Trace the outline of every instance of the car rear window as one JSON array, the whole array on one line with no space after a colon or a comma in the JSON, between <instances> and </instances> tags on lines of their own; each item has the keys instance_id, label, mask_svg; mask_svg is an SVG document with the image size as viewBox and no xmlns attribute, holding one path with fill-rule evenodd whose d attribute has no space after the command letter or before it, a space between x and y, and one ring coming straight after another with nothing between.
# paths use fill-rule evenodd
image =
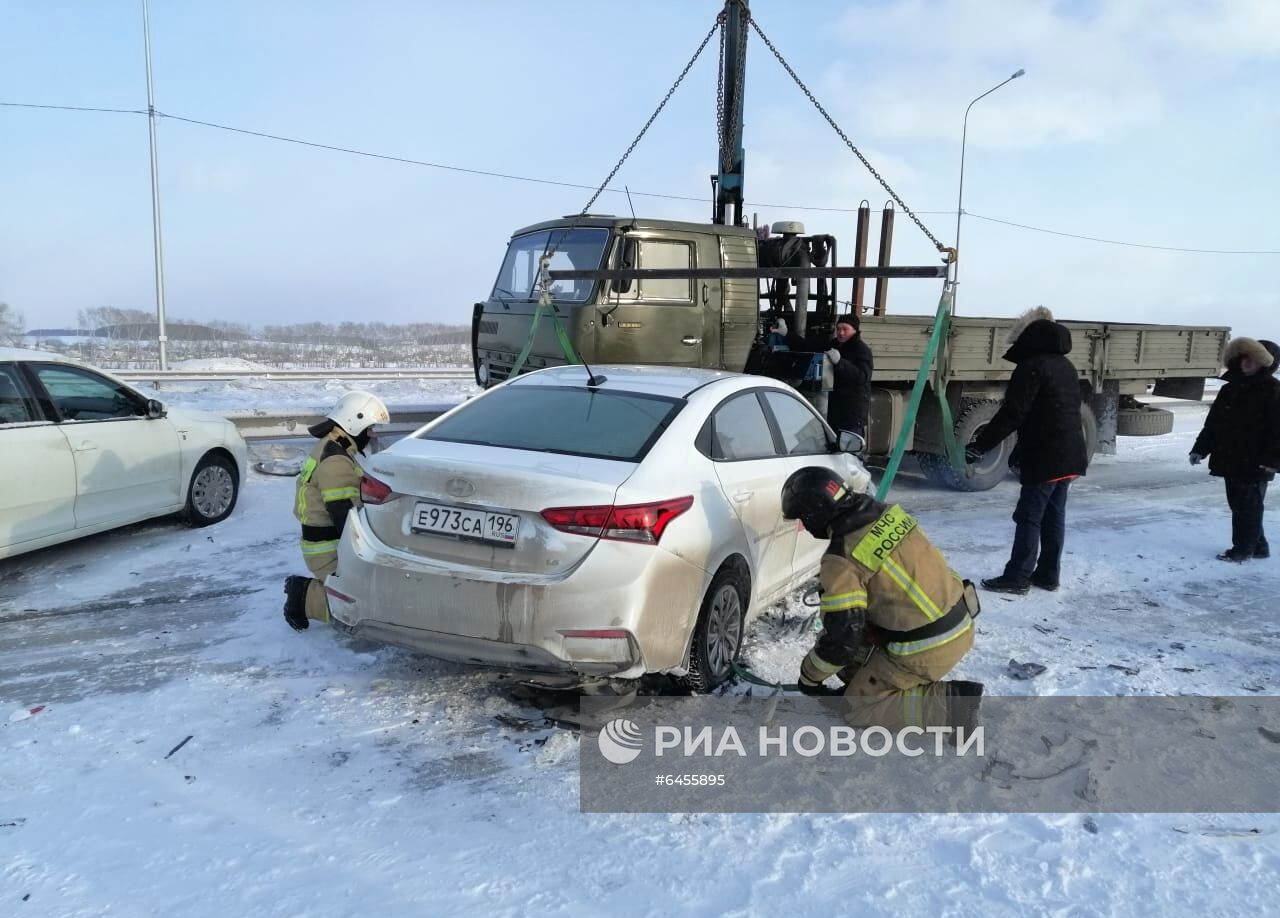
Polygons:
<instances>
[{"instance_id":1,"label":"car rear window","mask_svg":"<svg viewBox=\"0 0 1280 918\"><path fill-rule=\"evenodd\" d=\"M684 405L683 400L632 392L524 385L504 387L487 394L423 433L420 438L617 460L640 461Z\"/></svg>"}]
</instances>

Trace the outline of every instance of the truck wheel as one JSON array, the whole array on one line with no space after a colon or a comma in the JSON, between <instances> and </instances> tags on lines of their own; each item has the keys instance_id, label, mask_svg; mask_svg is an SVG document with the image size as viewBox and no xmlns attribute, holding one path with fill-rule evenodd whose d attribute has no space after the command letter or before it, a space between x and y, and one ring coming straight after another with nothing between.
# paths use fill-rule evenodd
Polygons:
<instances>
[{"instance_id":1,"label":"truck wheel","mask_svg":"<svg viewBox=\"0 0 1280 918\"><path fill-rule=\"evenodd\" d=\"M983 491L992 488L1004 478L1016 438L1009 436L977 462L970 466L967 474L955 471L946 455L927 453L918 454L918 461L925 474L934 482L960 491ZM962 448L975 440L1000 408L1000 401L992 399L962 399L954 426L956 439Z\"/></svg>"},{"instance_id":2,"label":"truck wheel","mask_svg":"<svg viewBox=\"0 0 1280 918\"><path fill-rule=\"evenodd\" d=\"M1098 438L1098 427L1096 417L1089 403L1082 403L1081 408L1082 423L1086 453L1086 465L1091 463L1097 450Z\"/></svg>"},{"instance_id":3,"label":"truck wheel","mask_svg":"<svg viewBox=\"0 0 1280 918\"><path fill-rule=\"evenodd\" d=\"M750 587L746 577L737 567L727 566L721 568L710 584L694 627L690 653L688 673L679 680L683 687L694 693L705 693L715 688L729 678L741 647Z\"/></svg>"},{"instance_id":4,"label":"truck wheel","mask_svg":"<svg viewBox=\"0 0 1280 918\"><path fill-rule=\"evenodd\" d=\"M1170 433L1174 425L1174 414L1170 411L1145 405L1139 408L1122 408L1117 411L1117 434L1127 436L1154 436Z\"/></svg>"}]
</instances>

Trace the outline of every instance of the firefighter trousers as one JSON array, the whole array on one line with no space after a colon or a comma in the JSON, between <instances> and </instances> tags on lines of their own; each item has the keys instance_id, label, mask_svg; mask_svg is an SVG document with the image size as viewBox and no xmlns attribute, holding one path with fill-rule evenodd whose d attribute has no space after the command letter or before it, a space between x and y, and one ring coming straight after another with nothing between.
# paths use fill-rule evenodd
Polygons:
<instances>
[{"instance_id":1,"label":"firefighter trousers","mask_svg":"<svg viewBox=\"0 0 1280 918\"><path fill-rule=\"evenodd\" d=\"M899 656L875 647L865 664L843 670L839 676L847 681L844 697L848 708L845 720L854 727L878 725L894 731L906 726L926 727L950 724L948 705L948 683L940 680L947 675L973 645L974 628L970 627L949 643L916 654Z\"/></svg>"},{"instance_id":2,"label":"firefighter trousers","mask_svg":"<svg viewBox=\"0 0 1280 918\"><path fill-rule=\"evenodd\" d=\"M319 554L304 554L304 560L308 569L313 576L309 583L305 598L305 613L308 619L320 622L327 623L331 621L327 598L324 588L324 583L328 576L337 570L337 551Z\"/></svg>"}]
</instances>

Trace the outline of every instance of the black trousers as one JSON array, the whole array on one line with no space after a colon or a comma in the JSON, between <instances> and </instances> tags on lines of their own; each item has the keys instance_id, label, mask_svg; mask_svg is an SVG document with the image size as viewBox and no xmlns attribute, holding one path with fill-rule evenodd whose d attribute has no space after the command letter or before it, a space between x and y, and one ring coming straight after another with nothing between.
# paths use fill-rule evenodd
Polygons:
<instances>
[{"instance_id":1,"label":"black trousers","mask_svg":"<svg viewBox=\"0 0 1280 918\"><path fill-rule=\"evenodd\" d=\"M1269 548L1263 527L1264 502L1268 482L1261 481L1224 478L1228 504L1232 512L1232 549L1251 554L1257 550Z\"/></svg>"},{"instance_id":2,"label":"black trousers","mask_svg":"<svg viewBox=\"0 0 1280 918\"><path fill-rule=\"evenodd\" d=\"M1070 480L1056 482L1023 484L1013 518L1016 524L1014 540L1010 558L1004 570L1004 577L1025 581L1034 574L1036 577L1055 584L1059 581L1061 556L1065 539L1066 507Z\"/></svg>"}]
</instances>

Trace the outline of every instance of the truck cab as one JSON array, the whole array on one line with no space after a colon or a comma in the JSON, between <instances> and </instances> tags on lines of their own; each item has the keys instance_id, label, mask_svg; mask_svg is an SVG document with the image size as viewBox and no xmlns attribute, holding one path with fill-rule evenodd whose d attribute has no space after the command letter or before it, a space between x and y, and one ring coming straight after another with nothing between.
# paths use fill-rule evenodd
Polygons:
<instances>
[{"instance_id":1,"label":"truck cab","mask_svg":"<svg viewBox=\"0 0 1280 918\"><path fill-rule=\"evenodd\" d=\"M609 268L754 268L758 265L757 234L748 227L601 215L574 215L521 228L513 234L489 297L473 307L472 348L477 384L487 387L508 379L518 356L533 336L523 371L570 362L548 315L533 326L539 298L539 264L544 253L551 253L550 270L599 270ZM742 370L757 332L760 305L755 279L644 278L633 280L590 280L556 281L551 288L552 301L574 352L587 363L629 363Z\"/></svg>"}]
</instances>

